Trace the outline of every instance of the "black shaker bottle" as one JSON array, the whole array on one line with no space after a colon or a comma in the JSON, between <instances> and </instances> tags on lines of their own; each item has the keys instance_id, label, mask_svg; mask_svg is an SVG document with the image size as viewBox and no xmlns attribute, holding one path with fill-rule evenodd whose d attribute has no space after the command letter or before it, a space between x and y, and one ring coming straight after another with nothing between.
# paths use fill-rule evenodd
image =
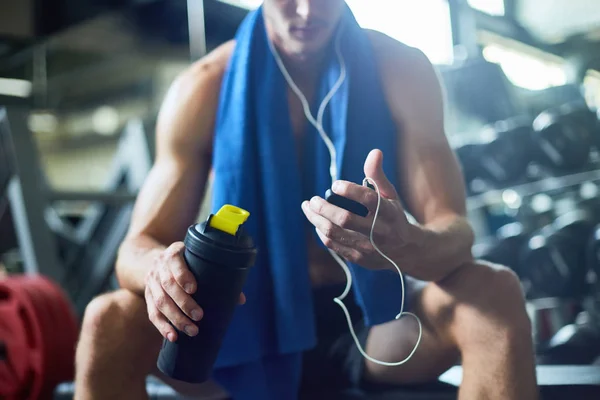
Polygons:
<instances>
[{"instance_id":1,"label":"black shaker bottle","mask_svg":"<svg viewBox=\"0 0 600 400\"><path fill-rule=\"evenodd\" d=\"M249 212L231 205L224 205L216 214L212 214L205 222L191 226L188 230L184 241L185 245L184 258L197 283L197 290L192 296L204 312L203 318L197 322L198 334L192 338L179 330L177 340L172 343L165 339L158 358L157 367L165 374L174 379L191 383L201 383L207 380L210 376L225 334L235 309L239 302L239 297L249 272L254 263L257 251L251 237L245 232L242 225L249 216Z\"/></svg>"}]
</instances>

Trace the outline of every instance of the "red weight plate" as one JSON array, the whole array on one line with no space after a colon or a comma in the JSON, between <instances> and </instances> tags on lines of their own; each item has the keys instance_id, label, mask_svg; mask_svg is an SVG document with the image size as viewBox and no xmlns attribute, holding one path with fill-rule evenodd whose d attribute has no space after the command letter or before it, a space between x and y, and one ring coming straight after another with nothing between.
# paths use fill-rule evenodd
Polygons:
<instances>
[{"instance_id":1,"label":"red weight plate","mask_svg":"<svg viewBox=\"0 0 600 400\"><path fill-rule=\"evenodd\" d=\"M39 397L42 382L36 377L40 372L41 363L43 358L43 340L40 323L37 318L35 308L28 296L22 289L23 283L23 277L12 277L7 279L0 281L0 291L10 291L14 297L18 305L17 310L17 317L21 326L20 336L25 339L26 349L19 351L20 362L24 362L26 367L25 378L28 381L22 382L21 393L27 392L27 398L36 399ZM30 375L33 375L33 380L29 382Z\"/></svg>"},{"instance_id":2,"label":"red weight plate","mask_svg":"<svg viewBox=\"0 0 600 400\"><path fill-rule=\"evenodd\" d=\"M43 277L38 276L35 280L30 282L31 289L35 291L37 297L39 298L40 304L39 310L43 313L43 328L47 351L44 366L44 381L41 394L41 398L51 397L54 388L57 382L55 377L58 367L56 361L60 356L60 349L58 345L58 340L63 329L54 312L53 303L56 301L49 290L46 281Z\"/></svg>"},{"instance_id":3,"label":"red weight plate","mask_svg":"<svg viewBox=\"0 0 600 400\"><path fill-rule=\"evenodd\" d=\"M59 368L57 370L58 375L56 379L60 382L74 379L75 369L75 353L79 332L79 328L74 310L69 301L65 293L58 286L52 285L53 290L56 294L53 304L57 317L60 321L60 326L62 327L62 331L58 341L58 347L60 351L60 357L58 361Z\"/></svg>"},{"instance_id":4,"label":"red weight plate","mask_svg":"<svg viewBox=\"0 0 600 400\"><path fill-rule=\"evenodd\" d=\"M0 286L0 337L4 344L5 357L3 361L0 361L0 398L13 396L20 392L21 389L26 381L28 367L25 355L28 348L21 321L19 317L19 305L17 300L10 289L4 286Z\"/></svg>"},{"instance_id":5,"label":"red weight plate","mask_svg":"<svg viewBox=\"0 0 600 400\"><path fill-rule=\"evenodd\" d=\"M60 287L47 278L40 276L10 277L10 289L6 285L0 287L0 299L3 287L7 292L10 290L13 310L5 313L13 316L10 326L14 327L12 336L21 338L21 346L12 339L11 354L18 354L18 358L21 362L17 369L11 365L11 369L0 370L0 384L4 380L15 382L14 377L18 370L18 385L14 384L11 388L12 393L20 392L19 399L25 396L19 389L27 386L31 388L25 397L29 399L51 398L55 386L59 383L73 378L74 370L75 347L79 329L76 317L68 298ZM0 395L8 396L1 391ZM8 317L2 319L8 322Z\"/></svg>"},{"instance_id":6,"label":"red weight plate","mask_svg":"<svg viewBox=\"0 0 600 400\"><path fill-rule=\"evenodd\" d=\"M29 371L32 377L31 388L28 398L35 400L40 398L44 384L44 377L46 370L46 361L48 357L49 349L45 332L47 323L46 317L40 308L43 307L43 302L31 286L31 281L36 277L26 276L20 276L15 278L15 289L18 290L21 296L21 302L23 305L27 304L31 310L30 315L30 320L27 324L29 324L28 333L36 338L35 344L32 344L28 352L29 366Z\"/></svg>"},{"instance_id":7,"label":"red weight plate","mask_svg":"<svg viewBox=\"0 0 600 400\"><path fill-rule=\"evenodd\" d=\"M53 351L49 356L48 360L49 370L46 379L46 392L51 394L58 383L73 379L74 375L74 368L75 348L78 332L76 319L64 292L55 284L47 278L41 278L35 281L35 285L38 289L38 293L43 294L46 299L47 313L50 318L52 334L48 336L51 341L50 345Z\"/></svg>"},{"instance_id":8,"label":"red weight plate","mask_svg":"<svg viewBox=\"0 0 600 400\"><path fill-rule=\"evenodd\" d=\"M39 398L47 398L47 389L49 377L52 373L53 367L50 362L53 356L55 349L55 337L58 327L54 325L50 313L50 304L52 300L47 298L44 292L44 288L39 286L38 277L27 277L22 282L21 289L27 294L35 309L37 319L40 325L41 336L43 340L42 353L42 358L36 363L31 364L39 367L35 369L36 386L40 386Z\"/></svg>"}]
</instances>

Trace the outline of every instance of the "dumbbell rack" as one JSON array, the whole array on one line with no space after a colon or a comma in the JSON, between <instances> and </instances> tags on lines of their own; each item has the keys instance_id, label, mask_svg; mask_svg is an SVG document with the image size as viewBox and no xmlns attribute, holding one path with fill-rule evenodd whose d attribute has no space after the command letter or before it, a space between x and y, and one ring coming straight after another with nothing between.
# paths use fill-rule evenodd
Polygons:
<instances>
[{"instance_id":1,"label":"dumbbell rack","mask_svg":"<svg viewBox=\"0 0 600 400\"><path fill-rule=\"evenodd\" d=\"M467 209L470 211L475 211L479 209L493 204L497 204L503 201L502 196L505 191L510 190L514 191L521 197L525 197L541 193L550 193L555 192L587 182L600 181L600 169L593 169L595 170L586 171L558 177L549 177L536 181L508 187L501 189L494 189L467 198Z\"/></svg>"}]
</instances>

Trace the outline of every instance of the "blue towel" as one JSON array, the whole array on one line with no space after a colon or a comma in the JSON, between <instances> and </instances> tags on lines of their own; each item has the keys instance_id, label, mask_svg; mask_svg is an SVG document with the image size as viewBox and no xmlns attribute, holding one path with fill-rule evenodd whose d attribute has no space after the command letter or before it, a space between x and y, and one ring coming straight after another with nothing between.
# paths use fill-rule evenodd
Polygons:
<instances>
[{"instance_id":1,"label":"blue towel","mask_svg":"<svg viewBox=\"0 0 600 400\"><path fill-rule=\"evenodd\" d=\"M219 354L216 368L254 363L267 357L304 352L316 344L313 306L306 250L308 240L318 240L317 235L306 236L307 221L300 207L302 201L314 195L323 196L331 185L329 173L329 153L315 129L307 123L303 156L300 163L289 116L286 83L269 49L261 7L247 15L236 35L236 46L223 80L215 130L213 157L214 178L213 195L213 212L228 202L250 211L251 215L245 226L258 245L258 257L244 289L248 302L237 309ZM332 99L324 115L324 127L336 146L338 170L342 179L360 183L364 177L363 166L370 149L379 148L384 152L384 169L392 182L396 181L397 130L387 106L369 38L356 21L347 7L337 29L344 29L340 45L347 69L347 79ZM368 326L392 320L399 310L401 288L395 272L387 271L373 272L356 265L349 265L353 274L355 294ZM321 77L313 110L317 107L339 76L341 68L332 50Z\"/></svg>"}]
</instances>

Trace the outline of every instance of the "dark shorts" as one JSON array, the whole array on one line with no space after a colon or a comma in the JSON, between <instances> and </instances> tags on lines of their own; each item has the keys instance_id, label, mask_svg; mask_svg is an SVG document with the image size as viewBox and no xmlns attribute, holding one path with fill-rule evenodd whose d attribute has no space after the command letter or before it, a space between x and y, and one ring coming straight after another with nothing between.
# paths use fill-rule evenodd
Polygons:
<instances>
[{"instance_id":1,"label":"dark shorts","mask_svg":"<svg viewBox=\"0 0 600 400\"><path fill-rule=\"evenodd\" d=\"M350 333L345 316L340 306L332 300L343 292L345 284L321 287L313 291L318 342L316 347L304 353L302 372L302 389L309 390L324 387L331 389L340 389L362 387L366 384L363 379L364 365L364 359L357 348ZM344 301L351 316L356 334L364 350L369 332L369 328L364 325L360 308L356 304L352 289Z\"/></svg>"},{"instance_id":2,"label":"dark shorts","mask_svg":"<svg viewBox=\"0 0 600 400\"><path fill-rule=\"evenodd\" d=\"M316 326L318 342L316 347L304 353L303 357L301 386L303 390L309 392L323 388L335 390L358 389L370 392L378 392L388 390L393 386L382 384L375 384L364 379L365 359L358 349L350 333L346 318L340 306L333 301L334 297L341 296L346 284L339 284L321 287L313 290L313 295L316 318ZM361 309L356 303L352 289L344 301L353 322L354 330L362 348L366 350L366 344L370 329L364 323ZM415 294L423 287L425 283L405 275L405 311L410 311Z\"/></svg>"}]
</instances>

